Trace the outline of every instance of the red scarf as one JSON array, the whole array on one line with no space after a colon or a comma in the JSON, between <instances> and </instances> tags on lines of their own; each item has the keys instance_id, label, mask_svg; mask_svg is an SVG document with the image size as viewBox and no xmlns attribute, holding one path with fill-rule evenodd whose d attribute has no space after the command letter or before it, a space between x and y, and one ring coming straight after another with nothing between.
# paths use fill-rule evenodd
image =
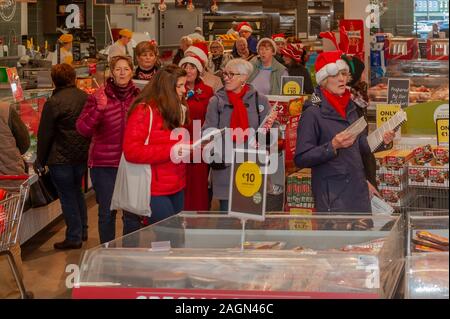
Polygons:
<instances>
[{"instance_id":1,"label":"red scarf","mask_svg":"<svg viewBox=\"0 0 450 319\"><path fill-rule=\"evenodd\" d=\"M229 101L232 105L233 109L230 122L230 128L233 129L240 128L244 131L249 128L249 123L247 109L242 99L249 90L249 86L245 85L239 93L235 93L231 91L226 91ZM248 139L248 135L241 136L233 135L233 140L241 143Z\"/></svg>"},{"instance_id":2,"label":"red scarf","mask_svg":"<svg viewBox=\"0 0 450 319\"><path fill-rule=\"evenodd\" d=\"M336 95L323 88L321 90L323 94L327 100L336 111L345 119L346 119L346 112L351 96L351 92L347 89L346 89L344 94L341 96Z\"/></svg>"}]
</instances>

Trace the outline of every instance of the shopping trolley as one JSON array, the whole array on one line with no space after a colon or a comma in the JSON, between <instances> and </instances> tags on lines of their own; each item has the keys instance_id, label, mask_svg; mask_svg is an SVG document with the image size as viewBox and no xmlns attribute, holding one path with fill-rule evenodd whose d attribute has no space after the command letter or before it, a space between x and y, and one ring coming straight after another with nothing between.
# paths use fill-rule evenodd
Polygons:
<instances>
[{"instance_id":1,"label":"shopping trolley","mask_svg":"<svg viewBox=\"0 0 450 319\"><path fill-rule=\"evenodd\" d=\"M37 175L19 175L11 176L2 175L0 178L0 189L3 194L0 194L2 198L0 198L0 256L6 255L9 264L15 280L20 291L22 300L28 297L20 274L13 256L10 249L17 243L18 235L25 202L28 196L30 186L37 181L38 177Z\"/></svg>"}]
</instances>

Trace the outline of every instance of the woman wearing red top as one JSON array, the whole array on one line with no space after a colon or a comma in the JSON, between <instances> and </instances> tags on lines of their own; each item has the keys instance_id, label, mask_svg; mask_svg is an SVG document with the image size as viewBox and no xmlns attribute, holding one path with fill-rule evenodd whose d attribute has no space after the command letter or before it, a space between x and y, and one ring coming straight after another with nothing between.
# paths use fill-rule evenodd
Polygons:
<instances>
[{"instance_id":1,"label":"woman wearing red top","mask_svg":"<svg viewBox=\"0 0 450 319\"><path fill-rule=\"evenodd\" d=\"M186 72L175 65L169 65L158 72L134 102L130 109L125 134L123 147L125 159L131 163L150 164L152 170L151 193L151 206L152 214L149 220L150 224L160 221L178 213L183 209L184 197L184 190L186 183L186 168L184 162L176 163L171 160L172 151L176 151L179 156L183 155L179 140L171 139L172 130L182 127L186 122L188 115L184 101L186 77ZM139 229L141 225L141 217L133 214L128 214L124 222L130 231ZM153 114L153 118L149 142L145 145L148 134L150 122L150 107Z\"/></svg>"},{"instance_id":2,"label":"woman wearing red top","mask_svg":"<svg viewBox=\"0 0 450 319\"><path fill-rule=\"evenodd\" d=\"M210 99L214 94L213 89L201 80L200 75L203 72L206 61L203 61L196 56L189 56L181 60L179 64L187 73L186 81L187 101L189 109L190 121L187 127L192 141L200 138L201 128L205 120L207 108ZM188 164L186 174L186 183L185 195L184 210L189 211L202 211L209 210L210 206L210 202L208 188L209 165L205 163L201 163L201 158L195 159ZM196 131L194 134L194 127Z\"/></svg>"}]
</instances>

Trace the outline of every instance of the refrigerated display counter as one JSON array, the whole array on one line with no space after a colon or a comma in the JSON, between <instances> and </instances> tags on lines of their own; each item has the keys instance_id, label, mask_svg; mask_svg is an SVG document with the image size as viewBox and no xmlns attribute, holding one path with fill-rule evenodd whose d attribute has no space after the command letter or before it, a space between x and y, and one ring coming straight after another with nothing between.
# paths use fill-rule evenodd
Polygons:
<instances>
[{"instance_id":1,"label":"refrigerated display counter","mask_svg":"<svg viewBox=\"0 0 450 319\"><path fill-rule=\"evenodd\" d=\"M408 255L406 259L405 272L405 298L410 299L449 299L449 258L448 247L449 225L448 210L446 216L441 212L430 212L420 213L416 212L409 216L408 229L408 242L407 247Z\"/></svg>"},{"instance_id":2,"label":"refrigerated display counter","mask_svg":"<svg viewBox=\"0 0 450 319\"><path fill-rule=\"evenodd\" d=\"M131 234L85 252L80 264L80 277L73 290L73 298L386 298L393 298L404 264L404 224L401 218L380 216L290 215L268 215L263 222L247 221L243 232L241 220L222 214L183 212L175 216Z\"/></svg>"}]
</instances>

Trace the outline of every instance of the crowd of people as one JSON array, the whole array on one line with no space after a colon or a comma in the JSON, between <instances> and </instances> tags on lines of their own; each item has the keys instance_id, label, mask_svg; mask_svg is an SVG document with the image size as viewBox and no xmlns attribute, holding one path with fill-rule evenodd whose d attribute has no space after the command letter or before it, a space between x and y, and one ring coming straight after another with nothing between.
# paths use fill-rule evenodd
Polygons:
<instances>
[{"instance_id":1,"label":"crowd of people","mask_svg":"<svg viewBox=\"0 0 450 319\"><path fill-rule=\"evenodd\" d=\"M174 146L179 157L192 156L194 122L199 123L203 131L210 128L257 129L271 109L266 95L280 95L282 75L304 76L304 92L314 97L305 105L299 126L295 162L298 167L312 168L313 190L318 211L347 211L370 212L370 194L375 192L373 156L363 135L356 137L341 132L363 114L364 105L353 102L355 96L361 96L361 74L365 64L338 51L320 53L316 63L317 88L313 88L311 78L306 68L307 52L300 42L285 39L283 33L256 41L249 23L233 24L233 32L240 34L231 53L226 53L220 39L209 43L186 36L181 39L180 47L171 64L163 67L160 63L158 45L153 41L145 41L138 44L135 50L137 67L125 51L110 57L111 76L101 88L90 96L75 87L75 70L68 64L58 64L53 67L51 74L55 87L52 97L45 103L39 128L37 157L35 168L39 173L47 166L59 196L67 229L65 241L53 244L55 249L78 249L87 238L87 209L81 189L82 179L88 168L98 204L98 226L101 244L116 239L116 212L110 208L122 153L128 162L151 165L152 171L150 198L152 216L144 217L126 211L122 213L124 235L183 211L206 211L211 209L211 198L218 199L221 211L228 211L229 182L231 154L224 154L222 163L194 163L174 162L172 156ZM178 128L186 128L191 139L183 143L171 137L172 131ZM128 30L122 32L116 50L122 49L131 36ZM149 81L142 91L135 86L133 79ZM394 132L388 132L385 137L386 148L392 142ZM248 143L245 136L239 141L233 135L233 143ZM14 152L20 158L21 149Z\"/></svg>"}]
</instances>

